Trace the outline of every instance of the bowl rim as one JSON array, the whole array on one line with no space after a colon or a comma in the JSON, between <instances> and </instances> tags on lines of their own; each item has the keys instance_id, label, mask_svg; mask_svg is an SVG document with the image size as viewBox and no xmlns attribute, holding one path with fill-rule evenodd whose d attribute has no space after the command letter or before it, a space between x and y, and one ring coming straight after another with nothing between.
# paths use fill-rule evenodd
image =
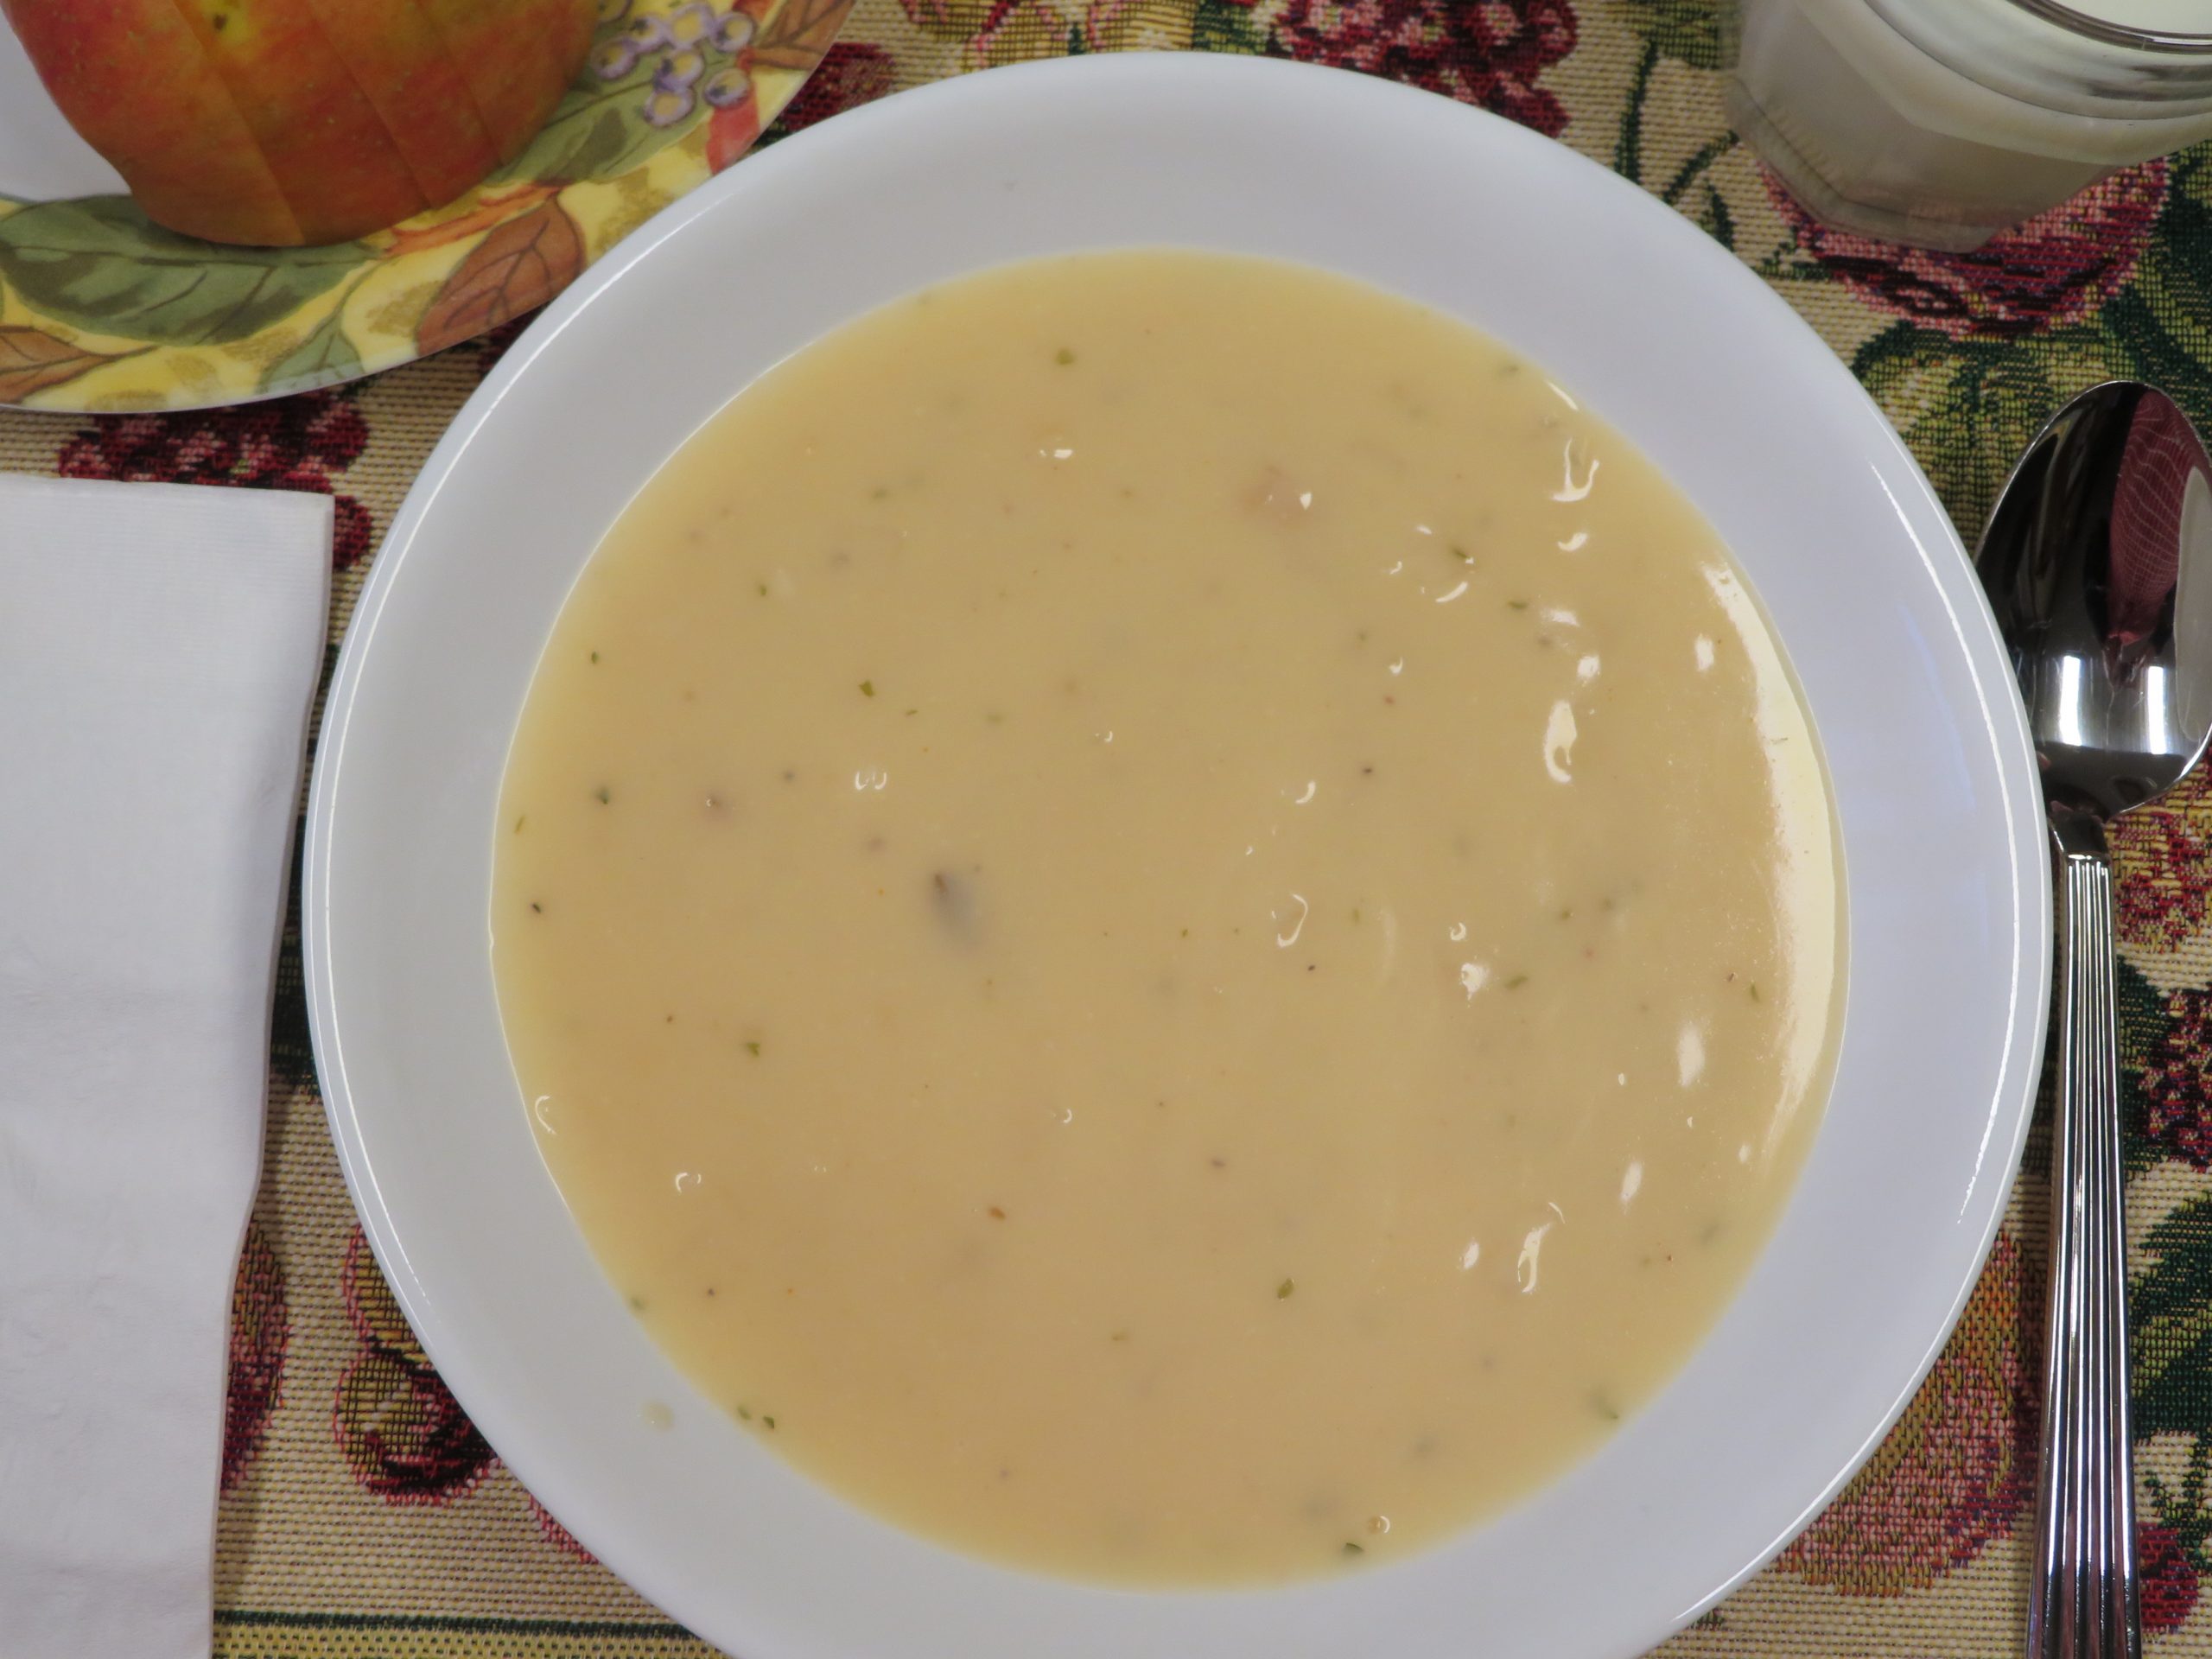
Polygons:
<instances>
[{"instance_id":1,"label":"bowl rim","mask_svg":"<svg viewBox=\"0 0 2212 1659\"><path fill-rule=\"evenodd\" d=\"M1091 96L1094 84L1126 83L1122 96L1136 98L1154 78L1192 84L1269 77L1289 96L1369 101L1379 119L1418 106L1497 128L1491 141L1573 153L1489 114L1408 86L1319 66L1232 55L1145 52L1039 61L926 84L794 135L662 210L546 308L473 395L432 451L391 525L353 613L326 697L308 807L302 886L303 960L315 1053L341 1170L374 1254L427 1353L473 1415L499 1416L466 1338L442 1313L412 1268L364 1141L362 1110L347 1071L332 958L332 844L350 726L387 606L449 478L475 437L541 357L594 302L696 219L742 210L742 199L835 148L895 143L901 128L933 120L938 109L980 100ZM2005 802L2015 944L2005 1042L1961 1223L1971 1224L1971 1246L1942 1320L1878 1417L1868 1419L1855 1449L1779 1534L1687 1603L1642 1625L1631 1654L1678 1630L1751 1578L1829 1503L1882 1442L1935 1364L1980 1277L2003 1222L2035 1097L2050 996L2050 906L2031 746L2016 688L1995 657L1996 633L1962 545L1916 461L1869 396L1837 360L1837 394L1879 416L1887 442L1873 457L1885 481L1904 480L1935 516L1911 533L1967 661ZM503 1459L588 1547L656 1604L682 1618L684 1589L617 1542L602 1550L595 1522L565 1507L570 1487L556 1457L541 1444L512 1448L505 1433L486 1431ZM1811 334L1783 299L1728 253L1631 184L1582 157L1572 157L1607 209L1675 226L1684 260ZM756 1656L786 1650L759 1631L733 1639ZM1268 1591L1203 1592L1212 1600L1278 1595Z\"/></svg>"}]
</instances>

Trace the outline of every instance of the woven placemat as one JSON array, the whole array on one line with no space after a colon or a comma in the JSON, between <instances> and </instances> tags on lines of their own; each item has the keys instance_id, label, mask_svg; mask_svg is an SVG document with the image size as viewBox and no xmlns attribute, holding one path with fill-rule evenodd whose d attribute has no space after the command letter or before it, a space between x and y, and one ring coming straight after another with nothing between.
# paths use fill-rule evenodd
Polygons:
<instances>
[{"instance_id":1,"label":"woven placemat","mask_svg":"<svg viewBox=\"0 0 2212 1659\"><path fill-rule=\"evenodd\" d=\"M1978 526L2009 460L2065 395L2114 374L2156 379L2212 428L2212 149L2133 168L1974 256L1913 253L1820 231L1777 193L1726 125L1714 7L1681 0L861 0L842 41L795 105L785 128L924 80L1024 59L1139 47L1279 54L1393 77L1506 114L1562 140L1659 194L1767 278L1859 373L1910 442L1963 527ZM218 1560L218 1655L620 1659L710 1655L588 1557L505 1471L428 1364L368 1256L339 1176L311 1071L295 939L280 969L265 1179L238 1289ZM2040 1345L2040 1159L2031 1147L2029 1178L1961 1327L1903 1421L1846 1495L1773 1566L1663 1650L1673 1656L2008 1656L2021 1647ZM2212 1654L2212 1615L2198 1605L2212 1524L2212 798L2198 789L2126 821L2121 899L2124 1090L2130 1119L2137 1411L2145 1621L2153 1652ZM333 639L341 634L377 540L431 447L501 346L494 336L346 389L231 410L97 421L0 411L0 469L328 491L340 508ZM1587 1582L1603 1595L1607 1564L1593 1554Z\"/></svg>"}]
</instances>

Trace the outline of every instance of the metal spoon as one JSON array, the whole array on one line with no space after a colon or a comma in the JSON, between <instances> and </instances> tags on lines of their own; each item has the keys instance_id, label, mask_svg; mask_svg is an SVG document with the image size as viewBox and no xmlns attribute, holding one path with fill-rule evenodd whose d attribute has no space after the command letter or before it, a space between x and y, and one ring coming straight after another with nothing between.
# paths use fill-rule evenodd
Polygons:
<instances>
[{"instance_id":1,"label":"metal spoon","mask_svg":"<svg viewBox=\"0 0 2212 1659\"><path fill-rule=\"evenodd\" d=\"M2059 1049L2046 1387L2038 1476L2037 1548L2027 1650L2031 1659L2134 1659L2139 1650L2126 1313L2126 1252L2115 1010L2113 880L2105 830L2113 819L2168 791L2198 762L2212 734L2212 462L2186 416L2166 395L2137 382L2095 386L2069 403L2032 442L2003 490L1975 560L2021 683L2052 828L2058 910Z\"/></svg>"}]
</instances>

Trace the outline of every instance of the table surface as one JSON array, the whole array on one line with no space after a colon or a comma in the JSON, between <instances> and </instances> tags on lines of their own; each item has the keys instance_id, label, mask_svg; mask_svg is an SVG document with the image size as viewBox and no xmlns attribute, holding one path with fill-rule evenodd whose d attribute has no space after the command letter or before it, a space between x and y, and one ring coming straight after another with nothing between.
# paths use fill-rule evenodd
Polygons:
<instances>
[{"instance_id":1,"label":"table surface","mask_svg":"<svg viewBox=\"0 0 2212 1659\"><path fill-rule=\"evenodd\" d=\"M1777 192L1726 125L1713 7L1706 0L866 0L785 127L938 76L1068 52L1150 48L1271 52L1390 76L1503 113L1560 139L1662 195L1770 281L1851 365L1902 430L1971 539L2012 457L2064 397L2113 375L2157 380L2212 429L2212 147L2129 170L1975 255L1938 257L1821 232ZM278 969L264 1179L237 1287L216 1571L217 1656L404 1659L703 1659L714 1651L665 1620L587 1554L505 1471L429 1368L369 1256L338 1173L312 1071L295 934ZM2040 1364L2041 1143L1986 1274L1934 1375L1865 1473L1781 1560L1669 1646L1669 1656L2013 1656L2021 1648ZM2198 1598L2212 1547L2212 788L2199 785L2126 821L2120 839L2123 1093L2128 1114L2135 1378L2145 1621L2153 1653L2212 1653L2212 1616ZM349 388L226 411L95 419L0 411L0 470L327 491L340 507L332 639L341 634L380 534L436 438L499 353L495 336Z\"/></svg>"}]
</instances>

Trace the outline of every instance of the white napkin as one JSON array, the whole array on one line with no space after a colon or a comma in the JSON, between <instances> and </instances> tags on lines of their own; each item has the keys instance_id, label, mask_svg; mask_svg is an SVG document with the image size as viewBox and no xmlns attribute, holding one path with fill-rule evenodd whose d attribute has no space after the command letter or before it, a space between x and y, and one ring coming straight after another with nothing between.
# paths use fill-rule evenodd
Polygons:
<instances>
[{"instance_id":1,"label":"white napkin","mask_svg":"<svg viewBox=\"0 0 2212 1659\"><path fill-rule=\"evenodd\" d=\"M8 1659L206 1659L211 1646L211 1575L233 1274L258 1172L274 958L283 914L307 716L321 666L333 517L328 499L304 493L0 477L0 1655Z\"/></svg>"}]
</instances>

